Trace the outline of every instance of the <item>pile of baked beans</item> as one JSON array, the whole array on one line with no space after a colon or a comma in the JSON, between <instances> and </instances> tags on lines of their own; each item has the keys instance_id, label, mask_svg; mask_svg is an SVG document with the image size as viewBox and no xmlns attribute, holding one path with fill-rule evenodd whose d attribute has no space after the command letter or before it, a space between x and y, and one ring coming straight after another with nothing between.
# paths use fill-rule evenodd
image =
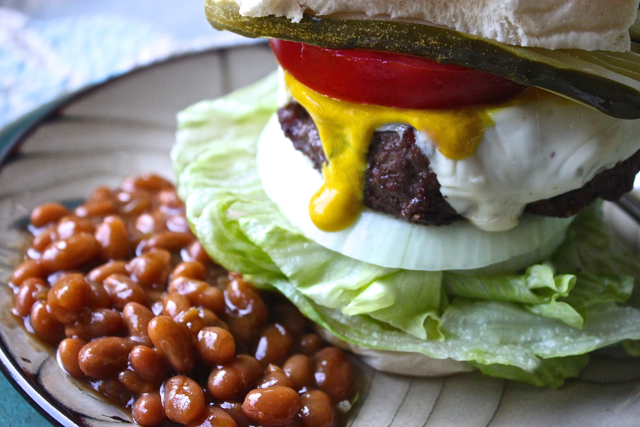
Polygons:
<instances>
[{"instance_id":1,"label":"pile of baked beans","mask_svg":"<svg viewBox=\"0 0 640 427\"><path fill-rule=\"evenodd\" d=\"M295 307L277 294L257 291L240 274L228 272L212 261L188 228L184 207L171 183L155 174L127 178L116 190L99 186L85 202L72 210L59 203L47 203L32 210L30 228L33 238L23 261L15 269L9 282L15 293L14 314L21 317L29 331L57 348L57 361L68 374L82 379L117 404L130 407L135 421L147 427L169 421L190 426L337 426L353 396L353 367L343 351L325 344Z\"/></svg>"}]
</instances>

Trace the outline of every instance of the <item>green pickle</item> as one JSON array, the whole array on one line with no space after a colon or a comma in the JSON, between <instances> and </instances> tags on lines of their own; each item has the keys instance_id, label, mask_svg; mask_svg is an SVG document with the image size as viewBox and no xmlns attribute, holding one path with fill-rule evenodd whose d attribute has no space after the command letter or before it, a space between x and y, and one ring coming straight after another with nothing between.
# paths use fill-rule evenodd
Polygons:
<instances>
[{"instance_id":1,"label":"green pickle","mask_svg":"<svg viewBox=\"0 0 640 427\"><path fill-rule=\"evenodd\" d=\"M424 57L443 63L455 64L499 75L521 84L539 87L597 109L605 114L622 119L640 119L640 55L633 51L623 52L568 50L553 50L513 46L444 28L397 20L345 19L326 17L306 16L297 24L284 17L269 16L256 18L240 16L238 5L230 0L206 0L205 8L207 17L213 27L220 30L228 30L250 38L266 37L300 42L335 49L359 48L390 51Z\"/></svg>"}]
</instances>

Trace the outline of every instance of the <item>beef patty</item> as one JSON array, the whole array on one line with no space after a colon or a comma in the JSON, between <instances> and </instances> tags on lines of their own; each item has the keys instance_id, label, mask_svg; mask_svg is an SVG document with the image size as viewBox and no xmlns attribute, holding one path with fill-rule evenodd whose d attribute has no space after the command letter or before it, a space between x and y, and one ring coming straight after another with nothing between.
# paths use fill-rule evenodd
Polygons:
<instances>
[{"instance_id":1,"label":"beef patty","mask_svg":"<svg viewBox=\"0 0 640 427\"><path fill-rule=\"evenodd\" d=\"M408 126L400 131L376 131L368 153L368 166L365 173L364 203L369 208L403 218L411 222L430 225L446 225L462 217L449 204L440 192L440 186L435 173L431 171L428 159L415 143L415 129ZM599 172L594 178L582 187L551 198L530 203L525 210L538 215L564 217L575 215L598 198L609 200L617 200L625 193L632 190L635 176L640 169L640 150L633 155L610 169ZM326 160L315 124L306 110L295 101L278 110L278 116L284 133L292 142L295 148L303 153L312 161L315 168L320 171Z\"/></svg>"}]
</instances>

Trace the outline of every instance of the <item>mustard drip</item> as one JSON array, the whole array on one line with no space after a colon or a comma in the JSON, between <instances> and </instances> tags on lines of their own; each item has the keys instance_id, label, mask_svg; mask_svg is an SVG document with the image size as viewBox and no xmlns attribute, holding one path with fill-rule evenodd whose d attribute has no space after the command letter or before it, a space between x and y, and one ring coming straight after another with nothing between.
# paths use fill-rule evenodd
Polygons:
<instances>
[{"instance_id":1,"label":"mustard drip","mask_svg":"<svg viewBox=\"0 0 640 427\"><path fill-rule=\"evenodd\" d=\"M366 158L369 147L376 129L387 123L407 123L428 136L442 154L451 159L460 160L473 155L482 139L485 128L493 123L486 107L475 107L452 110L419 110L399 109L374 105L365 105L333 99L320 94L305 86L285 71L285 80L293 96L309 113L316 124L327 161L323 166L324 183L311 199L309 206L310 217L316 226L323 231L336 231L344 229L353 223L364 207L363 201L364 175L367 164Z\"/></svg>"}]
</instances>

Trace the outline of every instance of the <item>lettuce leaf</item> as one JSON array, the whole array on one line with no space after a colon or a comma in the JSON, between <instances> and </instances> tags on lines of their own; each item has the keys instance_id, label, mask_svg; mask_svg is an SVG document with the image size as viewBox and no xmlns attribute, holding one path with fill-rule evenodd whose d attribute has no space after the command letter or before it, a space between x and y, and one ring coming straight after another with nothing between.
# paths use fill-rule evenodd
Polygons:
<instances>
[{"instance_id":1,"label":"lettuce leaf","mask_svg":"<svg viewBox=\"0 0 640 427\"><path fill-rule=\"evenodd\" d=\"M485 365L477 363L471 363L485 375L491 376L524 382L539 386L547 386L553 388L561 387L565 378L577 377L588 362L588 355L573 356L558 358L542 359L533 374L515 366L501 365L496 364L490 365Z\"/></svg>"},{"instance_id":2,"label":"lettuce leaf","mask_svg":"<svg viewBox=\"0 0 640 427\"><path fill-rule=\"evenodd\" d=\"M277 289L285 295L307 316L343 340L358 345L384 350L415 352L436 358L448 358L470 362L489 375L520 380L539 385L559 386L565 378L577 375L586 362L586 354L595 349L620 342L640 339L640 311L632 303L633 277L640 275L640 261L607 233L597 208L586 211L571 226L565 241L547 263L532 266L520 275L470 275L452 272L420 272L386 268L351 259L308 240L284 218L262 189L255 162L256 144L262 128L276 108L276 78L272 76L255 85L214 101L199 103L179 114L179 132L172 156L180 196L186 201L188 219L193 230L212 257L227 269L244 273L258 286Z\"/></svg>"},{"instance_id":3,"label":"lettuce leaf","mask_svg":"<svg viewBox=\"0 0 640 427\"><path fill-rule=\"evenodd\" d=\"M557 300L561 297L567 297L576 284L576 276L568 274L554 276L553 267L549 264L530 266L523 275L508 275L474 276L456 273L446 273L444 285L448 294L462 297L490 301L502 301L520 303L528 310L541 316L558 319L576 328L582 328L584 321L583 317L569 304Z\"/></svg>"}]
</instances>

